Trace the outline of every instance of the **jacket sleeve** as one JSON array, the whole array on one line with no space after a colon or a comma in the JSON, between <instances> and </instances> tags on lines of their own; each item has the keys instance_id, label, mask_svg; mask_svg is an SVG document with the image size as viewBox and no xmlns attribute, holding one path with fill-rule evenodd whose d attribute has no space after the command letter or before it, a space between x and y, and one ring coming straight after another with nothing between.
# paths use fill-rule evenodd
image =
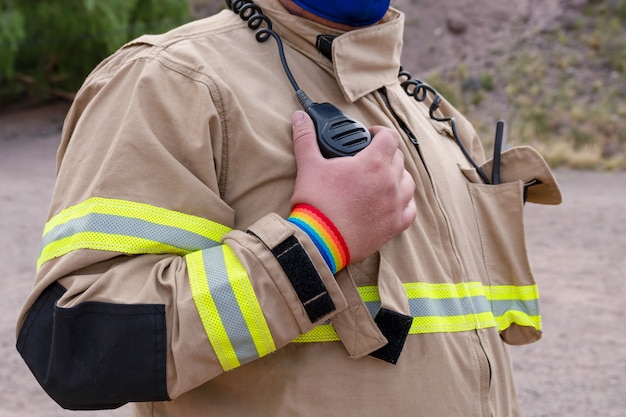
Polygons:
<instances>
[{"instance_id":1,"label":"jacket sleeve","mask_svg":"<svg viewBox=\"0 0 626 417\"><path fill-rule=\"evenodd\" d=\"M223 373L275 351L345 308L347 304L324 260L306 234L274 213L265 214L244 230L234 230L236 213L220 197L222 165L221 156L225 122L212 81L189 68L152 56L123 63L111 59L89 77L67 116L58 158L58 174L49 219L45 227L35 286L25 305L17 325L17 348L43 388L64 408L77 409L115 408L129 402L169 400Z\"/></svg>"}]
</instances>

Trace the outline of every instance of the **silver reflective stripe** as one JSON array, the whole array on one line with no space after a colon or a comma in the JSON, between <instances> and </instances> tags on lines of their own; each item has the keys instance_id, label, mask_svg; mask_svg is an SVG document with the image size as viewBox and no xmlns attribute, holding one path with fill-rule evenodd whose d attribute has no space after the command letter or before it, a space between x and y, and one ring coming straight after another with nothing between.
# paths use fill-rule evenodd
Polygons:
<instances>
[{"instance_id":1,"label":"silver reflective stripe","mask_svg":"<svg viewBox=\"0 0 626 417\"><path fill-rule=\"evenodd\" d=\"M59 225L47 232L42 241L42 249L52 242L83 232L90 232L141 238L176 247L187 252L208 248L218 245L219 243L198 234L172 226L158 224L140 219L108 214L91 213Z\"/></svg>"},{"instance_id":2,"label":"silver reflective stripe","mask_svg":"<svg viewBox=\"0 0 626 417\"><path fill-rule=\"evenodd\" d=\"M424 316L453 316L470 314L475 313L482 313L491 311L488 301L484 296L473 296L475 297L430 299L424 298L410 299L409 304L411 315L415 317Z\"/></svg>"},{"instance_id":3,"label":"silver reflective stripe","mask_svg":"<svg viewBox=\"0 0 626 417\"><path fill-rule=\"evenodd\" d=\"M411 317L420 317L439 316L443 317L450 316L458 316L470 314L483 313L492 311L489 303L485 296L473 296L475 297L453 298L439 298L435 299L427 298L412 298L408 300ZM368 310L374 318L381 306L381 301L370 301L365 303Z\"/></svg>"},{"instance_id":4,"label":"silver reflective stripe","mask_svg":"<svg viewBox=\"0 0 626 417\"><path fill-rule=\"evenodd\" d=\"M204 218L147 204L123 200L94 197L63 210L54 216L46 223L40 256L37 263L38 269L47 261L81 249L99 250L132 254L161 254L166 253L182 255L195 251L217 246L224 235L232 230L228 227Z\"/></svg>"},{"instance_id":5,"label":"silver reflective stripe","mask_svg":"<svg viewBox=\"0 0 626 417\"><path fill-rule=\"evenodd\" d=\"M518 311L524 313L529 316L539 316L540 312L539 303L539 299L529 300L518 300L513 299L509 300L492 300L491 303L493 312L496 317L502 316L510 311Z\"/></svg>"},{"instance_id":6,"label":"silver reflective stripe","mask_svg":"<svg viewBox=\"0 0 626 417\"><path fill-rule=\"evenodd\" d=\"M203 253L203 261L206 273L206 277L209 291L212 297L222 323L240 364L244 364L260 357L253 340L228 277L228 273L221 250L205 250Z\"/></svg>"},{"instance_id":7,"label":"silver reflective stripe","mask_svg":"<svg viewBox=\"0 0 626 417\"><path fill-rule=\"evenodd\" d=\"M493 312L494 316L498 317L503 315L509 311L519 311L530 316L539 316L539 300L487 300L485 296L473 296L475 297L434 299L422 298L417 298L409 299L410 314L414 317L441 316L457 316L475 313L480 313ZM374 317L382 304L378 301L371 301L366 303L369 312Z\"/></svg>"}]
</instances>

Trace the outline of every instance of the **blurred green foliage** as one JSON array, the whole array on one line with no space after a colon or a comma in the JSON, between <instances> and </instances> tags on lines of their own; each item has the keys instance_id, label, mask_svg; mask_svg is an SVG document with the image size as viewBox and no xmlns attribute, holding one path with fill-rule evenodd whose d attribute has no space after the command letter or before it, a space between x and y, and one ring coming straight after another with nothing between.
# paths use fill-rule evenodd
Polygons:
<instances>
[{"instance_id":1,"label":"blurred green foliage","mask_svg":"<svg viewBox=\"0 0 626 417\"><path fill-rule=\"evenodd\" d=\"M20 98L25 95L33 95L45 100L46 90L55 89L74 91L80 86L87 75L99 62L126 42L144 33L162 32L190 20L188 0L58 0L53 2L33 0L0 0L0 104ZM25 79L31 82L24 84Z\"/></svg>"}]
</instances>

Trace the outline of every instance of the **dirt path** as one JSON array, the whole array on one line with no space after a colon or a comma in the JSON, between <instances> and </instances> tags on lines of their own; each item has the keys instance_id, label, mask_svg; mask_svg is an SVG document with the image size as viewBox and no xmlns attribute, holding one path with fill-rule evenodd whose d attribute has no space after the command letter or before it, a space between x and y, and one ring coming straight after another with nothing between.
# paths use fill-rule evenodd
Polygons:
<instances>
[{"instance_id":1,"label":"dirt path","mask_svg":"<svg viewBox=\"0 0 626 417\"><path fill-rule=\"evenodd\" d=\"M556 207L532 205L527 206L526 219L529 251L536 278L540 285L544 326L544 337L539 343L513 349L521 402L527 417L554 416L626 416L626 277L626 172L612 174L569 171L556 171L564 196L564 204Z\"/></svg>"},{"instance_id":2,"label":"dirt path","mask_svg":"<svg viewBox=\"0 0 626 417\"><path fill-rule=\"evenodd\" d=\"M559 207L527 205L527 225L530 256L541 289L545 336L541 341L533 345L512 348L522 408L526 417L555 416L613 416L626 417L626 311L624 300L626 293L626 173L609 174L558 170L557 174L566 201ZM0 317L0 417L131 416L128 405L117 411L78 413L61 410L43 393L14 349L14 325L19 310L32 284L40 236L46 216L54 174L54 155L59 138L60 128L66 108L58 105L50 108L0 115L0 246L1 284L5 314Z\"/></svg>"},{"instance_id":3,"label":"dirt path","mask_svg":"<svg viewBox=\"0 0 626 417\"><path fill-rule=\"evenodd\" d=\"M0 115L0 248L0 285L3 290L2 304L5 312L0 318L0 417L55 417L85 415L93 417L110 416L131 416L130 407L116 412L73 413L63 410L47 397L28 370L15 348L15 322L20 309L33 283L35 261L38 255L40 239L47 213L49 201L54 180L55 154L60 137L60 129L68 105L61 105Z\"/></svg>"}]
</instances>

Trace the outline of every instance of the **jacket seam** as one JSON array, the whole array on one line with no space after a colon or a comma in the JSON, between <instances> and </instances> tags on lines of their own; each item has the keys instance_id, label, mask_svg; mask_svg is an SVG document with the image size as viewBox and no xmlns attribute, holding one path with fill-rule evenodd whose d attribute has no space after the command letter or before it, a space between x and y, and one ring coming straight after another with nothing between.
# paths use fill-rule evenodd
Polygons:
<instances>
[{"instance_id":1,"label":"jacket seam","mask_svg":"<svg viewBox=\"0 0 626 417\"><path fill-rule=\"evenodd\" d=\"M138 57L128 62L143 60L154 60L164 67L185 77L194 82L204 85L215 106L222 128L222 136L221 169L219 173L218 182L218 192L223 198L227 190L230 154L229 149L229 127L223 103L223 96L218 84L212 76L198 71L190 66L180 62L161 55L148 56Z\"/></svg>"}]
</instances>

